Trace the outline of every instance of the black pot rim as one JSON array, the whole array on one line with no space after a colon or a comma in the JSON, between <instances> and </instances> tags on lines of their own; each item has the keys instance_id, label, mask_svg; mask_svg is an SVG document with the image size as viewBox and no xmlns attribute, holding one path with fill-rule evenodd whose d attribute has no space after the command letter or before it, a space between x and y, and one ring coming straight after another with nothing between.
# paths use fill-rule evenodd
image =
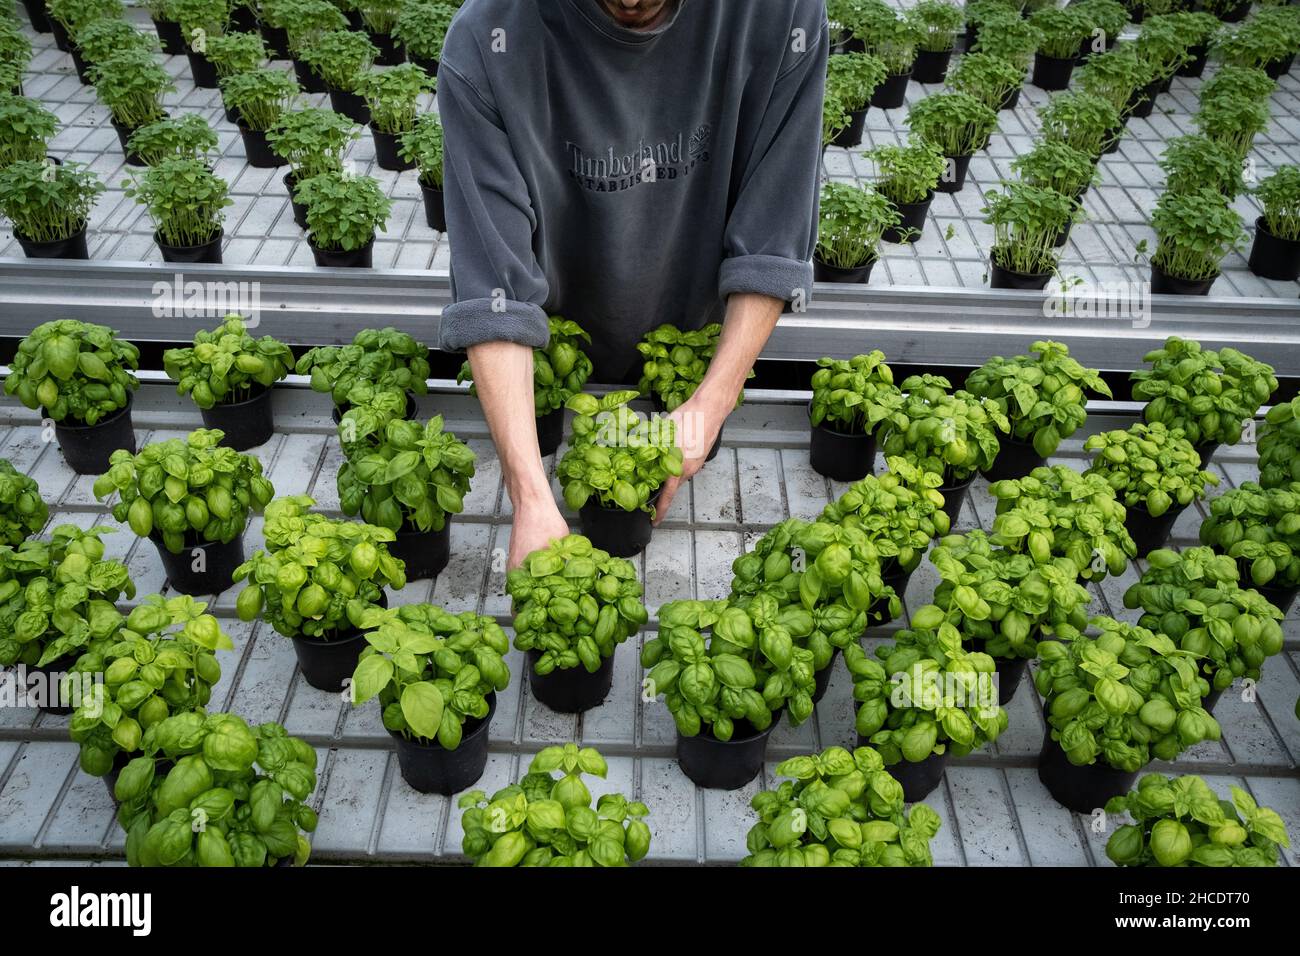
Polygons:
<instances>
[{"instance_id":1,"label":"black pot rim","mask_svg":"<svg viewBox=\"0 0 1300 956\"><path fill-rule=\"evenodd\" d=\"M201 540L196 537L201 533L192 530L185 535L182 547L184 549L206 548L213 547L230 547L241 543L248 524L242 532L228 542ZM163 537L154 529L148 534L147 538L161 549L166 547Z\"/></svg>"},{"instance_id":2,"label":"black pot rim","mask_svg":"<svg viewBox=\"0 0 1300 956\"><path fill-rule=\"evenodd\" d=\"M311 636L298 634L292 636L291 640L303 643L312 646L323 646L338 647L365 640L365 631L353 629L355 633L350 633L345 632L346 636L338 637L334 639L327 639L320 635Z\"/></svg>"},{"instance_id":3,"label":"black pot rim","mask_svg":"<svg viewBox=\"0 0 1300 956\"><path fill-rule=\"evenodd\" d=\"M1054 273L1052 271L1033 273L1024 273L1004 267L997 263L993 253L990 251L990 266L1008 275L1036 281L1045 278L1049 281L1051 277Z\"/></svg>"},{"instance_id":4,"label":"black pot rim","mask_svg":"<svg viewBox=\"0 0 1300 956\"><path fill-rule=\"evenodd\" d=\"M228 403L218 402L213 409L231 410L241 408L259 401L272 391L271 387L261 385L260 383L254 383L255 387L255 391L251 397L240 402Z\"/></svg>"},{"instance_id":5,"label":"black pot rim","mask_svg":"<svg viewBox=\"0 0 1300 956\"><path fill-rule=\"evenodd\" d=\"M811 412L812 402L810 401L808 407L809 419L810 427L821 429L838 437L851 438L870 438L874 436L867 432L849 432L841 431L827 424L828 419L824 419L821 423L812 426L811 419Z\"/></svg>"},{"instance_id":6,"label":"black pot rim","mask_svg":"<svg viewBox=\"0 0 1300 956\"><path fill-rule=\"evenodd\" d=\"M130 411L133 403L133 392L128 389L126 404L111 415L100 419L96 424L92 425L70 419L55 423L56 428L78 430L99 428L115 421ZM49 417L47 410L43 405L40 410L43 419Z\"/></svg>"},{"instance_id":7,"label":"black pot rim","mask_svg":"<svg viewBox=\"0 0 1300 956\"><path fill-rule=\"evenodd\" d=\"M83 220L81 227L66 237L50 240L36 240L25 237L16 227L12 230L15 237L22 243L39 246L46 245L52 245L70 242L86 235L88 227L88 220ZM62 161L55 160L60 166Z\"/></svg>"},{"instance_id":8,"label":"black pot rim","mask_svg":"<svg viewBox=\"0 0 1300 956\"><path fill-rule=\"evenodd\" d=\"M784 706L773 713L771 722L765 729L743 737L734 736L728 741L719 740L713 734L711 724L707 725L701 724L701 733L694 735L694 739L702 740L719 747L728 747L745 745L765 736L769 735L775 731L784 715ZM742 721L752 727L748 720ZM741 721L733 721L733 724ZM681 737L680 731L677 736Z\"/></svg>"},{"instance_id":9,"label":"black pot rim","mask_svg":"<svg viewBox=\"0 0 1300 956\"><path fill-rule=\"evenodd\" d=\"M1300 240L1288 239L1277 235L1273 233L1267 228L1264 215L1259 215L1255 222L1255 227L1257 231L1272 240L1279 243L1285 243L1300 246Z\"/></svg>"},{"instance_id":10,"label":"black pot rim","mask_svg":"<svg viewBox=\"0 0 1300 956\"><path fill-rule=\"evenodd\" d=\"M326 249L321 247L314 242L314 237L312 233L308 232L307 237L307 242L312 249L322 252L335 255L345 255L361 253L368 248L373 247L377 237L373 234L370 240L362 246L352 250L342 250Z\"/></svg>"},{"instance_id":11,"label":"black pot rim","mask_svg":"<svg viewBox=\"0 0 1300 956\"><path fill-rule=\"evenodd\" d=\"M156 243L160 248L164 248L180 250L194 250L204 248L210 246L214 243L219 243L224 237L224 228L220 226L217 232L211 239L204 242L187 246L181 246L165 243L160 239L159 230L155 230L153 236Z\"/></svg>"}]
</instances>

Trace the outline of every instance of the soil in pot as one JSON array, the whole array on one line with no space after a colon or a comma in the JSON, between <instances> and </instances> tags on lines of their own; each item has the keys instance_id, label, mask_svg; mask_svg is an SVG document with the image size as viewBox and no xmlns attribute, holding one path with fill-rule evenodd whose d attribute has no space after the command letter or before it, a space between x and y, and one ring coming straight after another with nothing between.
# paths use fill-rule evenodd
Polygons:
<instances>
[{"instance_id":1,"label":"soil in pot","mask_svg":"<svg viewBox=\"0 0 1300 956\"><path fill-rule=\"evenodd\" d=\"M777 711L766 730L758 731L746 720L735 720L731 739L725 742L716 740L709 727L701 727L700 733L693 737L677 736L676 753L679 765L684 774L698 786L708 789L735 790L745 786L759 774L764 763L768 740L782 718L783 711Z\"/></svg>"},{"instance_id":2,"label":"soil in pot","mask_svg":"<svg viewBox=\"0 0 1300 956\"><path fill-rule=\"evenodd\" d=\"M1053 272L1046 272L1025 274L1006 269L999 265L991 254L990 259L990 288L997 289L1043 290L1050 280Z\"/></svg>"},{"instance_id":3,"label":"soil in pot","mask_svg":"<svg viewBox=\"0 0 1300 956\"><path fill-rule=\"evenodd\" d=\"M851 284L859 284L868 282L871 272L879 257L873 254L866 264L851 268L844 268L827 264L818 257L814 255L814 279L818 282L825 282Z\"/></svg>"},{"instance_id":4,"label":"soil in pot","mask_svg":"<svg viewBox=\"0 0 1300 956\"><path fill-rule=\"evenodd\" d=\"M395 541L389 543L388 547L391 555L405 562L405 571L408 581L435 578L449 563L450 516L446 517L443 528L439 531L399 530Z\"/></svg>"},{"instance_id":5,"label":"soil in pot","mask_svg":"<svg viewBox=\"0 0 1300 956\"><path fill-rule=\"evenodd\" d=\"M1090 814L1095 810L1104 807L1109 798L1130 792L1138 774L1115 770L1100 758L1092 765L1078 766L1071 764L1059 744L1051 738L1049 730L1045 737L1038 764L1038 777L1059 804L1077 813Z\"/></svg>"},{"instance_id":6,"label":"soil in pot","mask_svg":"<svg viewBox=\"0 0 1300 956\"><path fill-rule=\"evenodd\" d=\"M1056 91L1068 88L1073 70L1077 62L1077 57L1061 58L1048 56L1036 52L1032 74L1032 83L1043 90Z\"/></svg>"},{"instance_id":7,"label":"soil in pot","mask_svg":"<svg viewBox=\"0 0 1300 956\"><path fill-rule=\"evenodd\" d=\"M919 83L926 84L936 84L945 82L947 70L952 56L952 51L935 51L919 50L913 65L911 79Z\"/></svg>"},{"instance_id":8,"label":"soil in pot","mask_svg":"<svg viewBox=\"0 0 1300 956\"><path fill-rule=\"evenodd\" d=\"M294 197L294 191L296 184L296 175L292 171L281 178L288 193L295 223L303 230L307 230L307 207L305 203L298 202Z\"/></svg>"},{"instance_id":9,"label":"soil in pot","mask_svg":"<svg viewBox=\"0 0 1300 956\"><path fill-rule=\"evenodd\" d=\"M218 429L224 432L223 445L240 452L264 444L271 439L274 427L272 397L272 389L257 386L257 391L250 397L241 401L228 404L219 404L201 411L205 428Z\"/></svg>"},{"instance_id":10,"label":"soil in pot","mask_svg":"<svg viewBox=\"0 0 1300 956\"><path fill-rule=\"evenodd\" d=\"M329 88L328 92L332 109L361 125L368 125L371 120L371 112L363 97L353 92Z\"/></svg>"},{"instance_id":11,"label":"soil in pot","mask_svg":"<svg viewBox=\"0 0 1300 956\"><path fill-rule=\"evenodd\" d=\"M629 512L617 507L604 507L597 496L593 494L579 512L582 534L589 538L595 547L607 551L611 556L629 558L641 553L648 544L652 535L651 514L640 509ZM654 505L658 498L657 490L651 497L650 504Z\"/></svg>"},{"instance_id":12,"label":"soil in pot","mask_svg":"<svg viewBox=\"0 0 1300 956\"><path fill-rule=\"evenodd\" d=\"M252 129L239 123L238 127L249 165L256 168L276 168L286 166L288 162L272 150L268 141L266 131Z\"/></svg>"},{"instance_id":13,"label":"soil in pot","mask_svg":"<svg viewBox=\"0 0 1300 956\"><path fill-rule=\"evenodd\" d=\"M1046 459L1036 453L1032 444L1008 436L999 438L1000 448L992 467L980 473L990 482L1007 479L1014 479L1026 476L1036 468L1046 465Z\"/></svg>"},{"instance_id":14,"label":"soil in pot","mask_svg":"<svg viewBox=\"0 0 1300 956\"><path fill-rule=\"evenodd\" d=\"M315 243L310 233L308 240L316 265L322 267L355 268L373 268L373 262L374 238L358 249L349 251L320 249Z\"/></svg>"},{"instance_id":15,"label":"soil in pot","mask_svg":"<svg viewBox=\"0 0 1300 956\"><path fill-rule=\"evenodd\" d=\"M812 699L814 704L820 702L825 696L838 659L841 652L839 648L834 648L830 659L826 666L815 673L815 687Z\"/></svg>"},{"instance_id":16,"label":"soil in pot","mask_svg":"<svg viewBox=\"0 0 1300 956\"><path fill-rule=\"evenodd\" d=\"M564 408L562 407L537 417L536 422L540 451L543 457L554 454L562 442L564 430Z\"/></svg>"},{"instance_id":17,"label":"soil in pot","mask_svg":"<svg viewBox=\"0 0 1300 956\"><path fill-rule=\"evenodd\" d=\"M45 241L35 241L27 239L15 230L14 235L28 258L83 260L89 259L85 224L76 233L64 239Z\"/></svg>"},{"instance_id":18,"label":"soil in pot","mask_svg":"<svg viewBox=\"0 0 1300 956\"><path fill-rule=\"evenodd\" d=\"M373 62L378 66L391 66L400 64L405 61L405 50L390 34L367 31L370 39L375 45L379 51Z\"/></svg>"},{"instance_id":19,"label":"soil in pot","mask_svg":"<svg viewBox=\"0 0 1300 956\"><path fill-rule=\"evenodd\" d=\"M1261 277L1278 280L1295 280L1300 274L1300 242L1278 237L1268 231L1263 217L1259 216L1255 223L1255 234L1248 261L1250 271Z\"/></svg>"},{"instance_id":20,"label":"soil in pot","mask_svg":"<svg viewBox=\"0 0 1300 956\"><path fill-rule=\"evenodd\" d=\"M1191 49L1192 59L1178 68L1175 75L1186 77L1201 77L1208 62L1208 46L1200 45Z\"/></svg>"},{"instance_id":21,"label":"soil in pot","mask_svg":"<svg viewBox=\"0 0 1300 956\"><path fill-rule=\"evenodd\" d=\"M945 773L949 755L945 754L933 754L918 763L905 760L885 767L886 771L897 780L903 789L905 802L910 803L920 802L937 788ZM869 741L858 735L858 746L870 746Z\"/></svg>"},{"instance_id":22,"label":"soil in pot","mask_svg":"<svg viewBox=\"0 0 1300 956\"><path fill-rule=\"evenodd\" d=\"M531 693L537 700L552 710L561 713L580 713L598 706L605 700L612 688L615 654L603 659L600 667L593 674L580 664L576 668L557 669L544 676L536 674L535 665L541 654L540 650L527 651L525 666L528 672Z\"/></svg>"},{"instance_id":23,"label":"soil in pot","mask_svg":"<svg viewBox=\"0 0 1300 956\"><path fill-rule=\"evenodd\" d=\"M43 0L22 0L29 21L33 30L39 33L51 33L51 23L44 6Z\"/></svg>"},{"instance_id":24,"label":"soil in pot","mask_svg":"<svg viewBox=\"0 0 1300 956\"><path fill-rule=\"evenodd\" d=\"M873 473L876 451L875 436L866 433L840 431L825 420L816 426L811 426L810 445L810 464L815 471L836 481L847 482L857 481Z\"/></svg>"},{"instance_id":25,"label":"soil in pot","mask_svg":"<svg viewBox=\"0 0 1300 956\"><path fill-rule=\"evenodd\" d=\"M170 587L183 594L198 596L221 594L231 586L233 573L245 559L242 535L227 543L199 541L197 534L188 535L180 553L174 554L168 550L160 535L149 535L157 550Z\"/></svg>"},{"instance_id":26,"label":"soil in pot","mask_svg":"<svg viewBox=\"0 0 1300 956\"><path fill-rule=\"evenodd\" d=\"M951 194L958 192L963 188L971 159L971 155L946 157L947 165L944 172L941 176L936 188L940 192Z\"/></svg>"},{"instance_id":27,"label":"soil in pot","mask_svg":"<svg viewBox=\"0 0 1300 956\"><path fill-rule=\"evenodd\" d=\"M483 719L469 718L463 723L461 742L455 750L446 750L436 740L428 741L405 738L400 734L389 732L395 741L400 771L403 780L419 793L433 793L450 796L467 789L480 779L485 769L488 757L489 729L495 712L496 696L493 691L486 696L489 707L488 714Z\"/></svg>"},{"instance_id":28,"label":"soil in pot","mask_svg":"<svg viewBox=\"0 0 1300 956\"><path fill-rule=\"evenodd\" d=\"M397 134L381 132L372 123L369 124L374 144L376 163L383 169L393 171L405 171L415 167L415 161L411 159L403 159L400 155L401 138L403 134Z\"/></svg>"},{"instance_id":29,"label":"soil in pot","mask_svg":"<svg viewBox=\"0 0 1300 956\"><path fill-rule=\"evenodd\" d=\"M327 88L323 79L305 62L294 59L294 71L300 86L304 92L312 94L327 93Z\"/></svg>"},{"instance_id":30,"label":"soil in pot","mask_svg":"<svg viewBox=\"0 0 1300 956\"><path fill-rule=\"evenodd\" d=\"M854 148L860 145L862 141L868 107L860 110L850 112L850 123L833 138L830 145L841 148Z\"/></svg>"},{"instance_id":31,"label":"soil in pot","mask_svg":"<svg viewBox=\"0 0 1300 956\"><path fill-rule=\"evenodd\" d=\"M904 103L907 86L911 76L911 71L906 73L890 75L874 92L869 104L879 109L891 109L900 107Z\"/></svg>"},{"instance_id":32,"label":"soil in pot","mask_svg":"<svg viewBox=\"0 0 1300 956\"><path fill-rule=\"evenodd\" d=\"M310 686L319 690L336 693L342 691L354 673L360 653L367 645L363 632L345 623L345 629L323 636L312 637L296 636L291 639L303 677ZM387 594L382 591L378 604L381 608L388 608Z\"/></svg>"},{"instance_id":33,"label":"soil in pot","mask_svg":"<svg viewBox=\"0 0 1300 956\"><path fill-rule=\"evenodd\" d=\"M286 59L288 55L288 38L286 29L274 27L265 22L260 22L260 31L271 59Z\"/></svg>"},{"instance_id":34,"label":"soil in pot","mask_svg":"<svg viewBox=\"0 0 1300 956\"><path fill-rule=\"evenodd\" d=\"M1162 548L1169 538L1172 529L1178 518L1187 506L1172 505L1165 513L1158 517L1152 517L1140 503L1126 508L1125 526L1137 546L1137 558L1143 558L1152 551Z\"/></svg>"},{"instance_id":35,"label":"soil in pot","mask_svg":"<svg viewBox=\"0 0 1300 956\"><path fill-rule=\"evenodd\" d=\"M1206 279L1186 279L1169 275L1152 261L1150 268L1151 272L1151 292L1155 294L1190 295L1207 296L1217 276Z\"/></svg>"},{"instance_id":36,"label":"soil in pot","mask_svg":"<svg viewBox=\"0 0 1300 956\"><path fill-rule=\"evenodd\" d=\"M116 133L127 164L133 166L142 167L148 165L139 155L128 147L128 142L131 136L135 132L135 128L122 125L110 117L110 122Z\"/></svg>"},{"instance_id":37,"label":"soil in pot","mask_svg":"<svg viewBox=\"0 0 1300 956\"><path fill-rule=\"evenodd\" d=\"M218 77L215 67L208 59L205 54L190 50L186 54L189 62L194 85L199 88L208 89L219 89Z\"/></svg>"},{"instance_id":38,"label":"soil in pot","mask_svg":"<svg viewBox=\"0 0 1300 956\"><path fill-rule=\"evenodd\" d=\"M444 193L441 187L430 186L421 181L419 185L423 196L427 224L438 232L447 233L447 226L445 210Z\"/></svg>"},{"instance_id":39,"label":"soil in pot","mask_svg":"<svg viewBox=\"0 0 1300 956\"><path fill-rule=\"evenodd\" d=\"M899 224L884 231L881 236L884 241L896 243L912 243L920 236L925 224L926 217L935 193L931 191L924 200L914 203L893 203L900 217Z\"/></svg>"},{"instance_id":40,"label":"soil in pot","mask_svg":"<svg viewBox=\"0 0 1300 956\"><path fill-rule=\"evenodd\" d=\"M186 47L181 27L179 22L159 20L155 18L152 21L161 45L162 52L168 55L182 55L186 53Z\"/></svg>"},{"instance_id":41,"label":"soil in pot","mask_svg":"<svg viewBox=\"0 0 1300 956\"><path fill-rule=\"evenodd\" d=\"M109 469L109 457L116 450L125 449L135 454L137 446L131 418L132 394L128 393L126 406L92 426L74 422L69 418L55 424L56 438L67 463L77 474L100 476ZM43 407L40 414L45 418L49 415Z\"/></svg>"},{"instance_id":42,"label":"soil in pot","mask_svg":"<svg viewBox=\"0 0 1300 956\"><path fill-rule=\"evenodd\" d=\"M955 528L962 506L966 499L975 476L973 472L969 477L963 480L954 480L949 484L942 486L937 490L944 496L945 503L943 507L944 512L948 515L951 525Z\"/></svg>"},{"instance_id":43,"label":"soil in pot","mask_svg":"<svg viewBox=\"0 0 1300 956\"><path fill-rule=\"evenodd\" d=\"M155 230L154 238L165 262L182 263L222 263L222 242L224 230L219 229L215 236L203 243L191 246L174 246L164 243Z\"/></svg>"},{"instance_id":44,"label":"soil in pot","mask_svg":"<svg viewBox=\"0 0 1300 956\"><path fill-rule=\"evenodd\" d=\"M25 665L27 700L39 699L46 702L37 708L42 713L60 716L71 715L76 707L62 704L61 691L62 675L70 672L80 657L80 651L57 659L43 666Z\"/></svg>"}]
</instances>

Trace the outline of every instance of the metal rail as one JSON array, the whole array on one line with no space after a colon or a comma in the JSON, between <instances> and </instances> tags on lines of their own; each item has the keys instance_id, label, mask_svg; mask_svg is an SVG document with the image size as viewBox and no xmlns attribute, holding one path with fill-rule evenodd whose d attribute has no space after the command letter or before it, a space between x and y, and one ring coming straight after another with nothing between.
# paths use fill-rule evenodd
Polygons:
<instances>
[{"instance_id":1,"label":"metal rail","mask_svg":"<svg viewBox=\"0 0 1300 956\"><path fill-rule=\"evenodd\" d=\"M812 361L824 355L844 355L879 348L898 364L978 367L992 354L1018 354L1034 339L1050 338L1065 342L1083 364L1109 371L1129 371L1170 334L1195 338L1210 348L1234 345L1271 363L1281 377L1300 377L1300 300L1153 296L1141 318L1079 316L1046 308L1043 293L1009 290L819 285L806 311L784 316L762 357L779 361ZM256 293L261 330L301 345L346 342L361 327L391 325L433 341L442 309L450 303L449 277L426 272L197 265L178 267L144 263L1 259L0 264L0 337L21 337L39 322L55 318L77 318L113 326L132 342L178 342L213 324L213 309ZM186 283L200 283L209 310L185 315Z\"/></svg>"}]
</instances>

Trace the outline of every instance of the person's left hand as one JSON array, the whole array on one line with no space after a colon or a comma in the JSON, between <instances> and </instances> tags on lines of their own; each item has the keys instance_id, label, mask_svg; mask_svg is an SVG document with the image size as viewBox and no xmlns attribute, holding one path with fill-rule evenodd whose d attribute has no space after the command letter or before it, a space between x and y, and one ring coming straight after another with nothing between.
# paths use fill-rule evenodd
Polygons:
<instances>
[{"instance_id":1,"label":"person's left hand","mask_svg":"<svg viewBox=\"0 0 1300 956\"><path fill-rule=\"evenodd\" d=\"M689 480L703 467L728 415L735 406L735 398L724 404L697 391L694 396L669 415L675 424L676 441L683 453L682 475L669 477L662 486L653 524L657 527L664 520L682 483Z\"/></svg>"}]
</instances>

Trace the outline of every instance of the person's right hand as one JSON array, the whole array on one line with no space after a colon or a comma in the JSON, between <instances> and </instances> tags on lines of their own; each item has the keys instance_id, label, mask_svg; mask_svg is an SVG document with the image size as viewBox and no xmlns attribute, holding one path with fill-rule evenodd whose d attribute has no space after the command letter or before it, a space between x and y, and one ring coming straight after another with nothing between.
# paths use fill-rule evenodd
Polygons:
<instances>
[{"instance_id":1,"label":"person's right hand","mask_svg":"<svg viewBox=\"0 0 1300 956\"><path fill-rule=\"evenodd\" d=\"M512 528L507 570L514 570L534 551L545 548L554 541L570 535L570 528L553 499L549 498L526 504L516 509Z\"/></svg>"}]
</instances>

